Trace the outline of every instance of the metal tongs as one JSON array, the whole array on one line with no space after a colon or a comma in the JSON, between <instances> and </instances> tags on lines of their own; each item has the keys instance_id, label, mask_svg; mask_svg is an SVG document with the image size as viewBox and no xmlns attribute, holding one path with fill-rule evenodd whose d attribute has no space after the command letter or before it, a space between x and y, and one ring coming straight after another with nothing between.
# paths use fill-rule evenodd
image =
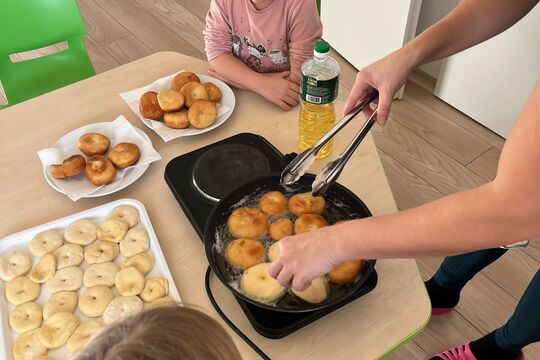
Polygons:
<instances>
[{"instance_id":1,"label":"metal tongs","mask_svg":"<svg viewBox=\"0 0 540 360\"><path fill-rule=\"evenodd\" d=\"M315 144L310 148L298 155L282 172L280 181L282 185L291 185L297 181L304 175L314 162L316 154L320 151L322 147L340 131L367 106L378 97L378 93L375 92L364 99L348 114L344 117ZM345 150L337 157L333 160L327 163L317 176L315 180L312 184L312 194L315 196L321 195L336 181L347 162L374 124L377 112L377 107L376 107L353 140Z\"/></svg>"}]
</instances>

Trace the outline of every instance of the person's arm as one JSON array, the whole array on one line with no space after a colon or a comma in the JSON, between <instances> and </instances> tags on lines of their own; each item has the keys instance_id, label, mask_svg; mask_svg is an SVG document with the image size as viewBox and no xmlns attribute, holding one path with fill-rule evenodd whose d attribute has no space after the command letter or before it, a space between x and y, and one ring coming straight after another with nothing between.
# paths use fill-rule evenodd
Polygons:
<instances>
[{"instance_id":1,"label":"person's arm","mask_svg":"<svg viewBox=\"0 0 540 360\"><path fill-rule=\"evenodd\" d=\"M500 158L497 175L493 181L475 189L455 194L425 205L391 215L372 217L325 228L306 234L285 238L280 241L280 255L271 266L269 273L285 285L290 285L299 290L305 289L313 278L327 273L335 266L345 261L356 259L450 255L499 246L529 239L540 235L540 79L505 144Z\"/></svg>"},{"instance_id":2,"label":"person's arm","mask_svg":"<svg viewBox=\"0 0 540 360\"><path fill-rule=\"evenodd\" d=\"M311 0L305 1L301 0L294 3L291 9L290 17L288 21L290 25L289 36L289 42L288 46L289 50L290 68L291 73L290 78L295 84L299 85L301 77L301 68L302 64L313 56L313 47L315 43L322 35L322 25L317 11L316 2Z\"/></svg>"},{"instance_id":3,"label":"person's arm","mask_svg":"<svg viewBox=\"0 0 540 360\"><path fill-rule=\"evenodd\" d=\"M350 112L357 102L363 99L372 88L379 90L379 108L376 121L381 125L385 123L388 117L392 100L396 92L403 86L410 71L420 65L452 55L486 40L509 28L523 17L537 4L540 0L464 0L451 12L441 20L427 29L417 37L400 49L363 69L357 74L357 78L343 111L344 115Z\"/></svg>"}]
</instances>

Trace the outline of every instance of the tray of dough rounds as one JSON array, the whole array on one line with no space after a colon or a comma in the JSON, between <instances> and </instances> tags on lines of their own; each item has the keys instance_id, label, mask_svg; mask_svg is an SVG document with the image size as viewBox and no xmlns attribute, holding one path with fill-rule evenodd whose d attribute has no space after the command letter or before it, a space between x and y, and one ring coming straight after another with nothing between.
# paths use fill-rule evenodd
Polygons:
<instances>
[{"instance_id":1,"label":"tray of dough rounds","mask_svg":"<svg viewBox=\"0 0 540 360\"><path fill-rule=\"evenodd\" d=\"M146 308L181 301L180 297L145 208L138 200L122 199L8 236L0 240L0 336L0 359L32 359L38 355L47 355L54 359L69 359L83 349L85 344L106 325L122 319L125 314L134 314ZM79 288L81 272L83 280ZM93 235L99 239L92 240Z\"/></svg>"}]
</instances>

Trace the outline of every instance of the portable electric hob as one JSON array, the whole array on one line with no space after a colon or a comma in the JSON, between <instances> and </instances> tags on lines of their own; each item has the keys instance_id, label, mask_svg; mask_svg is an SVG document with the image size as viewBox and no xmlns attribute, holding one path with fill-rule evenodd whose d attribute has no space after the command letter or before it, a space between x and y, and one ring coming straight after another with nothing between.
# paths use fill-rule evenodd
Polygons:
<instances>
[{"instance_id":1,"label":"portable electric hob","mask_svg":"<svg viewBox=\"0 0 540 360\"><path fill-rule=\"evenodd\" d=\"M210 213L220 199L239 186L251 180L274 173L280 173L297 154L283 155L263 137L248 133L242 133L177 157L168 163L165 170L165 179L173 194L202 241L206 221ZM371 276L357 292L345 298L335 306L309 312L288 313L266 310L236 297L239 304L255 330L263 336L273 339L282 338L373 290L377 283L377 275L374 269Z\"/></svg>"}]
</instances>

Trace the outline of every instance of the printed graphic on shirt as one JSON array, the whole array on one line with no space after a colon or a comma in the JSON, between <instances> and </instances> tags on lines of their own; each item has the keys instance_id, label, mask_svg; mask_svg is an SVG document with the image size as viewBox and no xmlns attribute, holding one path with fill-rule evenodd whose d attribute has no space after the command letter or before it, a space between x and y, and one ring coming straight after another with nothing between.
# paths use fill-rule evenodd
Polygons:
<instances>
[{"instance_id":1,"label":"printed graphic on shirt","mask_svg":"<svg viewBox=\"0 0 540 360\"><path fill-rule=\"evenodd\" d=\"M239 36L234 35L232 40L232 54L241 60L253 70L261 73L286 71L290 68L289 63L289 55L287 50L278 49L274 49L269 52L265 46L252 41L248 36L244 36L242 41ZM272 43L267 39L267 46Z\"/></svg>"}]
</instances>

